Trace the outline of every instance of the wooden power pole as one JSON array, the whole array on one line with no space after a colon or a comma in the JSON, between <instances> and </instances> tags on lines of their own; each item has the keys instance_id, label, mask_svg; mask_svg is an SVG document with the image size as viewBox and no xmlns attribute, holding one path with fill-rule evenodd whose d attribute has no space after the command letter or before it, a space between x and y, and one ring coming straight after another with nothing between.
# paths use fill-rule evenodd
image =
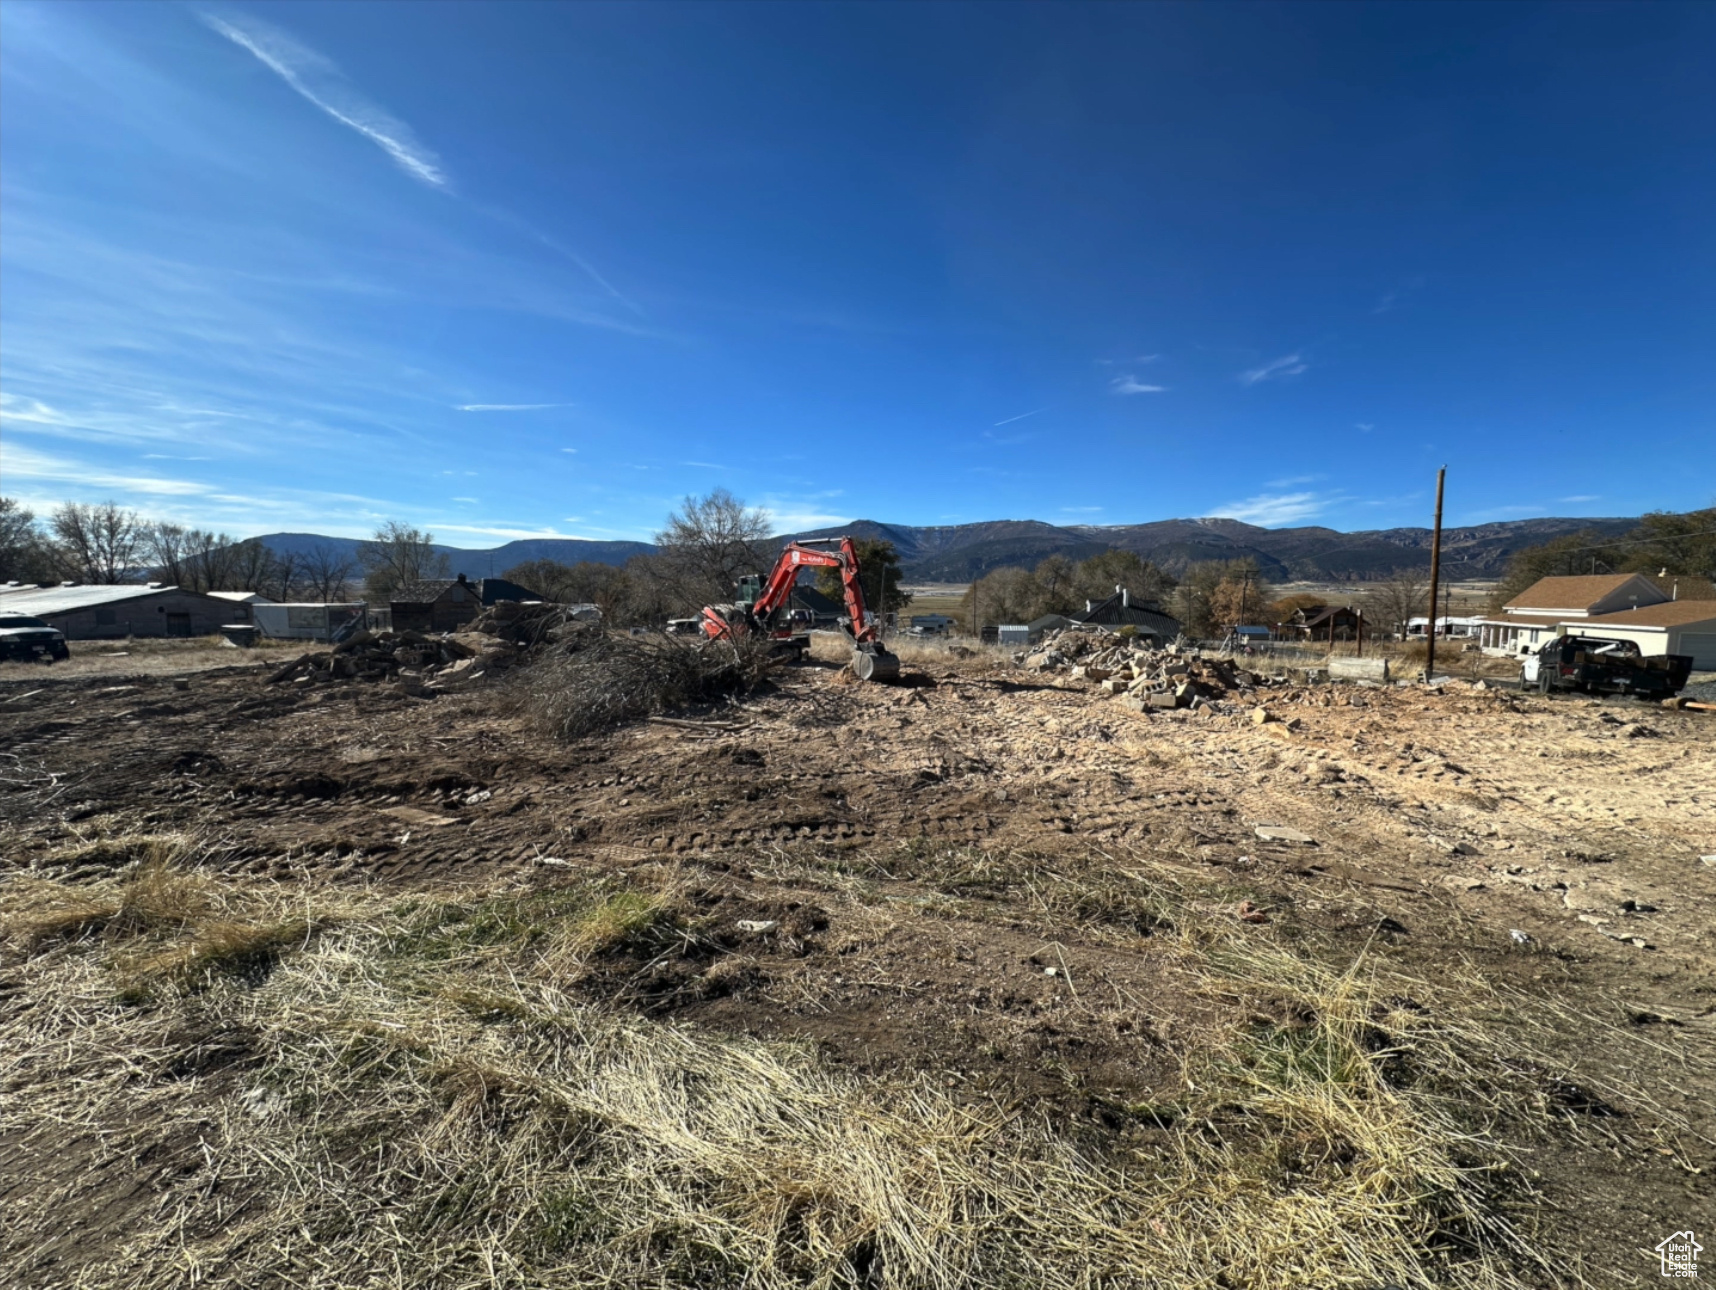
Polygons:
<instances>
[{"instance_id":1,"label":"wooden power pole","mask_svg":"<svg viewBox=\"0 0 1716 1290\"><path fill-rule=\"evenodd\" d=\"M1429 618L1427 625L1427 660L1425 674L1425 682L1434 678L1436 639L1435 621L1439 599L1440 557L1444 488L1446 466L1438 470L1430 577Z\"/></svg>"}]
</instances>

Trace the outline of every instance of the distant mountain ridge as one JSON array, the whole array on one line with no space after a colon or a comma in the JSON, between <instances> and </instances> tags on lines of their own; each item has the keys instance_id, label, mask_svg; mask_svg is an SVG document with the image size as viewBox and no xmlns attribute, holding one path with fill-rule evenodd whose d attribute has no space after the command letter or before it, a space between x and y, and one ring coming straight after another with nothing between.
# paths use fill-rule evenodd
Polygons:
<instances>
[{"instance_id":1,"label":"distant mountain ridge","mask_svg":"<svg viewBox=\"0 0 1716 1290\"><path fill-rule=\"evenodd\" d=\"M652 552L655 548L651 544L631 541L599 541L580 539L522 539L491 548L467 549L436 543L433 549L449 558L452 577L461 574L472 579L502 575L508 569L522 563L542 559L551 559L569 563L589 561L615 565L623 564L634 555ZM274 554L306 554L320 546L329 547L355 562L360 539L326 536L309 533L284 532L263 535L258 539Z\"/></svg>"},{"instance_id":2,"label":"distant mountain ridge","mask_svg":"<svg viewBox=\"0 0 1716 1290\"><path fill-rule=\"evenodd\" d=\"M911 526L858 519L847 525L780 535L780 541L851 534L891 541L899 553L905 578L920 582L966 582L1000 567L1030 566L1055 553L1077 561L1112 547L1133 551L1178 575L1200 561L1251 558L1271 581L1361 581L1382 579L1407 570L1428 570L1432 534L1429 528L1402 528L1344 533L1320 526L1268 529L1226 518L1172 519L1129 525L1054 525L1034 520L1001 520L951 526ZM1443 529L1444 575L1458 579L1499 578L1515 552L1572 533L1590 530L1617 537L1637 527L1637 517L1580 518L1546 517ZM545 558L570 563L589 561L617 565L656 548L643 542L538 537L510 542L494 548L467 549L436 545L449 559L453 573L473 578L496 576L521 563ZM355 557L358 540L303 533L276 533L259 539L275 553L304 553L323 543Z\"/></svg>"},{"instance_id":3,"label":"distant mountain ridge","mask_svg":"<svg viewBox=\"0 0 1716 1290\"><path fill-rule=\"evenodd\" d=\"M1201 561L1252 558L1271 581L1362 581L1383 579L1405 570L1428 570L1432 532L1427 528L1402 528L1344 533L1324 527L1268 529L1225 518L1165 520L1133 525L1052 525L1039 521L995 521L947 527L918 527L862 521L794 536L819 537L848 532L893 541L906 577L914 581L966 582L998 567L1031 566L1052 553L1078 560L1112 547L1133 551L1176 574ZM1516 551L1568 534L1589 530L1616 537L1637 527L1638 518L1573 518L1549 517L1443 529L1442 559L1445 576L1460 579L1498 579Z\"/></svg>"}]
</instances>

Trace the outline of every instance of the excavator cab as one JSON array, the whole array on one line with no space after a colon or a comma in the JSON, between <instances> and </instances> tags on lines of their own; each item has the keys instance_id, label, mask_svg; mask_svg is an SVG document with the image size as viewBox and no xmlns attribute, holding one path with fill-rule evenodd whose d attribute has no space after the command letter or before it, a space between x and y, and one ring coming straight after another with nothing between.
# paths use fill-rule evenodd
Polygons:
<instances>
[{"instance_id":1,"label":"excavator cab","mask_svg":"<svg viewBox=\"0 0 1716 1290\"><path fill-rule=\"evenodd\" d=\"M703 633L711 640L729 639L740 632L761 631L793 645L801 656L808 645L808 636L796 634L786 606L800 572L807 567L839 569L848 614L841 624L853 641L852 671L862 680L889 681L899 677L899 661L883 644L877 623L867 613L858 573L857 554L851 538L815 539L790 542L782 551L773 571L766 580L757 574L739 578L733 603L705 606L698 618Z\"/></svg>"}]
</instances>

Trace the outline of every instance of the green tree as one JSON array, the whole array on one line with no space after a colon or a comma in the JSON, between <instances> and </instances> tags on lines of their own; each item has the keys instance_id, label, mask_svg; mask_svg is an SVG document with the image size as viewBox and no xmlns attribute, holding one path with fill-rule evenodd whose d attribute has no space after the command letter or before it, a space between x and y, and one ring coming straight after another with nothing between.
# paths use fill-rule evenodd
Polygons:
<instances>
[{"instance_id":1,"label":"green tree","mask_svg":"<svg viewBox=\"0 0 1716 1290\"><path fill-rule=\"evenodd\" d=\"M901 572L898 554L892 542L856 536L853 541L859 572L859 579L867 609L875 613L896 612L910 603L911 596L900 588ZM819 568L816 575L815 586L820 593L842 604L844 593L840 571L835 568Z\"/></svg>"},{"instance_id":2,"label":"green tree","mask_svg":"<svg viewBox=\"0 0 1716 1290\"><path fill-rule=\"evenodd\" d=\"M1507 570L1492 592L1489 605L1490 612L1499 613L1504 606L1541 578L1612 571L1614 566L1598 559L1604 553L1626 552L1628 548L1605 545L1616 541L1597 530L1585 530L1517 551L1509 562Z\"/></svg>"},{"instance_id":3,"label":"green tree","mask_svg":"<svg viewBox=\"0 0 1716 1290\"><path fill-rule=\"evenodd\" d=\"M1690 575L1716 580L1716 506L1686 513L1652 512L1642 517L1640 525L1628 538L1643 540L1637 546L1613 547L1601 554L1619 554L1618 567L1623 571L1653 574L1664 571L1671 575Z\"/></svg>"}]
</instances>

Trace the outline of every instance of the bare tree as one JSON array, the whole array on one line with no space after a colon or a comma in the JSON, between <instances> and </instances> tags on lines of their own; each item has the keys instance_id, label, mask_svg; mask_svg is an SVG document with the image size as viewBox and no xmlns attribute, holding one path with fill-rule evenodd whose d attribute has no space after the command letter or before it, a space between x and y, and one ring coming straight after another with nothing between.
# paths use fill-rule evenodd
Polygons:
<instances>
[{"instance_id":1,"label":"bare tree","mask_svg":"<svg viewBox=\"0 0 1716 1290\"><path fill-rule=\"evenodd\" d=\"M190 555L187 531L180 525L168 522L156 522L146 526L142 542L142 548L157 578L170 585L183 587L187 585L187 565Z\"/></svg>"},{"instance_id":2,"label":"bare tree","mask_svg":"<svg viewBox=\"0 0 1716 1290\"><path fill-rule=\"evenodd\" d=\"M229 590L238 589L237 572L238 560L237 543L226 534L194 529L185 532L185 581L181 584L194 591Z\"/></svg>"},{"instance_id":3,"label":"bare tree","mask_svg":"<svg viewBox=\"0 0 1716 1290\"><path fill-rule=\"evenodd\" d=\"M769 572L777 552L771 540L772 526L765 511L748 507L726 489L717 489L702 498L687 497L680 510L672 513L656 539L674 600L683 608L732 597L738 579L747 574Z\"/></svg>"},{"instance_id":4,"label":"bare tree","mask_svg":"<svg viewBox=\"0 0 1716 1290\"><path fill-rule=\"evenodd\" d=\"M302 556L295 552L273 552L265 585L259 588L262 593L277 601L286 602L292 599L301 574Z\"/></svg>"},{"instance_id":5,"label":"bare tree","mask_svg":"<svg viewBox=\"0 0 1716 1290\"><path fill-rule=\"evenodd\" d=\"M1367 597L1384 631L1405 636L1410 619L1423 611L1429 592L1428 575L1408 568L1397 572L1373 591Z\"/></svg>"},{"instance_id":6,"label":"bare tree","mask_svg":"<svg viewBox=\"0 0 1716 1290\"><path fill-rule=\"evenodd\" d=\"M356 562L338 548L326 543L319 543L303 556L302 578L305 584L319 601L326 603L342 600L347 595L346 588L356 569Z\"/></svg>"},{"instance_id":7,"label":"bare tree","mask_svg":"<svg viewBox=\"0 0 1716 1290\"><path fill-rule=\"evenodd\" d=\"M259 539L252 538L237 543L233 549L233 563L232 578L235 585L221 590L240 590L261 594L266 586L273 581L275 563L273 555Z\"/></svg>"},{"instance_id":8,"label":"bare tree","mask_svg":"<svg viewBox=\"0 0 1716 1290\"><path fill-rule=\"evenodd\" d=\"M418 530L396 521L389 521L377 529L371 540L360 543L357 549L357 560L364 570L367 592L378 598L385 598L397 587L429 579L449 577L451 563L446 555L435 550L432 533Z\"/></svg>"},{"instance_id":9,"label":"bare tree","mask_svg":"<svg viewBox=\"0 0 1716 1290\"><path fill-rule=\"evenodd\" d=\"M116 584L134 566L143 534L143 527L137 514L109 501L100 504L64 503L50 517L50 527L59 544L61 557L71 575L83 583Z\"/></svg>"},{"instance_id":10,"label":"bare tree","mask_svg":"<svg viewBox=\"0 0 1716 1290\"><path fill-rule=\"evenodd\" d=\"M0 497L0 581L41 581L53 577L51 554L33 512L14 499Z\"/></svg>"}]
</instances>

